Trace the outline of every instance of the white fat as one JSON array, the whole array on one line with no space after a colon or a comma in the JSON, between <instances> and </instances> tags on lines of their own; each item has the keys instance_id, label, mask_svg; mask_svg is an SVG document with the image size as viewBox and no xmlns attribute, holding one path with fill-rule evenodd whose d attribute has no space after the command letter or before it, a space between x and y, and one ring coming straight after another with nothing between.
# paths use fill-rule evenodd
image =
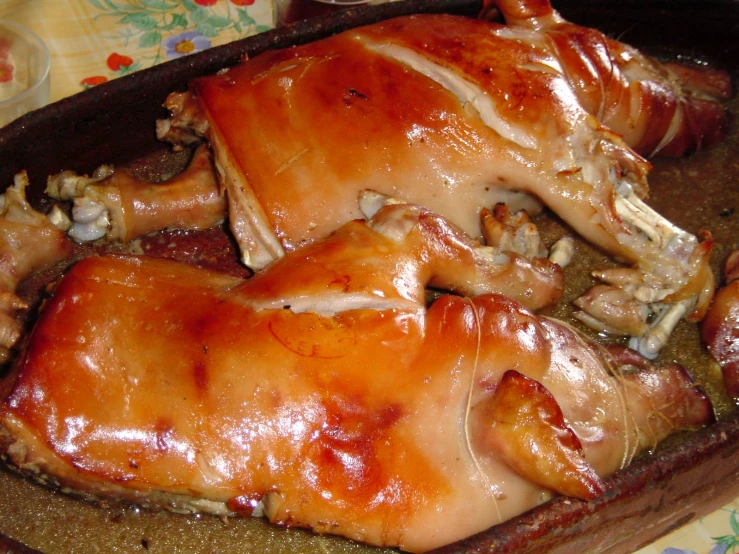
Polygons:
<instances>
[{"instance_id":1,"label":"white fat","mask_svg":"<svg viewBox=\"0 0 739 554\"><path fill-rule=\"evenodd\" d=\"M360 293L327 293L323 294L260 301L256 300L246 300L246 304L257 310L289 309L292 313L315 313L326 316L331 316L341 312L364 309L369 309L378 311L393 310L400 310L417 312L423 311L424 307L415 302L401 298L387 299L373 295Z\"/></svg>"},{"instance_id":2,"label":"white fat","mask_svg":"<svg viewBox=\"0 0 739 554\"><path fill-rule=\"evenodd\" d=\"M375 44L368 47L372 50L406 65L436 82L457 97L463 105L469 103L476 109L484 123L504 138L524 148L533 149L537 147L537 141L523 129L513 125L498 115L492 100L480 87L462 78L453 71L432 62L427 58L410 49L393 44Z\"/></svg>"},{"instance_id":3,"label":"white fat","mask_svg":"<svg viewBox=\"0 0 739 554\"><path fill-rule=\"evenodd\" d=\"M503 266L510 264L511 258L496 247L482 245L474 248L475 256L480 258L494 265Z\"/></svg>"},{"instance_id":4,"label":"white fat","mask_svg":"<svg viewBox=\"0 0 739 554\"><path fill-rule=\"evenodd\" d=\"M238 245L244 265L255 270L261 269L276 259L282 257L285 253L282 243L277 235L253 190L244 181L243 173L230 154L230 149L222 145L217 134L212 137L215 166L222 184L229 196L228 209L230 227Z\"/></svg>"},{"instance_id":5,"label":"white fat","mask_svg":"<svg viewBox=\"0 0 739 554\"><path fill-rule=\"evenodd\" d=\"M404 202L371 189L363 189L359 195L359 206L360 210L366 219L372 219L379 210L385 206L403 204Z\"/></svg>"},{"instance_id":6,"label":"white fat","mask_svg":"<svg viewBox=\"0 0 739 554\"><path fill-rule=\"evenodd\" d=\"M648 157L654 157L668 144L674 139L678 132L683 126L685 124L684 109L682 104L678 103L668 128L661 141Z\"/></svg>"},{"instance_id":7,"label":"white fat","mask_svg":"<svg viewBox=\"0 0 739 554\"><path fill-rule=\"evenodd\" d=\"M188 500L180 510L177 510L175 506L168 506L168 509L173 512L187 514L203 512L218 515L228 515L230 511L224 502L214 501L202 498L193 498Z\"/></svg>"},{"instance_id":8,"label":"white fat","mask_svg":"<svg viewBox=\"0 0 739 554\"><path fill-rule=\"evenodd\" d=\"M54 205L51 210L47 216L47 218L51 224L61 231L66 232L71 228L72 224L71 220L67 215L58 205Z\"/></svg>"},{"instance_id":9,"label":"white fat","mask_svg":"<svg viewBox=\"0 0 739 554\"><path fill-rule=\"evenodd\" d=\"M563 268L569 265L574 255L575 243L573 238L569 236L566 236L561 238L553 244L550 251L549 260Z\"/></svg>"},{"instance_id":10,"label":"white fat","mask_svg":"<svg viewBox=\"0 0 739 554\"><path fill-rule=\"evenodd\" d=\"M509 25L494 28L491 33L499 38L525 44L536 47L547 47L546 35L535 29L529 28L519 25Z\"/></svg>"}]
</instances>

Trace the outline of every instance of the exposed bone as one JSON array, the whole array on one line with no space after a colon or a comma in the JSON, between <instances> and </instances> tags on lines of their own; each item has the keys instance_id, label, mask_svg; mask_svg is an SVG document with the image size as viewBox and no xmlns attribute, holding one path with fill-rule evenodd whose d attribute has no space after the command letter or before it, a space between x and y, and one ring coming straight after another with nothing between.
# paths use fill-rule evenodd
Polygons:
<instances>
[{"instance_id":1,"label":"exposed bone","mask_svg":"<svg viewBox=\"0 0 739 554\"><path fill-rule=\"evenodd\" d=\"M645 234L658 248L664 250L666 254L678 256L681 251L690 250L697 241L696 237L673 224L650 207L635 193L632 183L625 179L617 183L616 209L622 218Z\"/></svg>"},{"instance_id":2,"label":"exposed bone","mask_svg":"<svg viewBox=\"0 0 739 554\"><path fill-rule=\"evenodd\" d=\"M649 207L636 192L628 175L621 179L615 173L614 207L625 225L631 228L635 237L641 236L647 248L654 252L653 258L643 260L637 267L596 270L592 274L609 285L595 287L575 303L583 311L574 315L595 331L632 336L629 345L648 359L654 359L667 342L670 335L681 318L688 316L699 317L705 312L714 288L712 275L707 265L711 244L710 236L702 243L694 236L677 227Z\"/></svg>"},{"instance_id":3,"label":"exposed bone","mask_svg":"<svg viewBox=\"0 0 739 554\"><path fill-rule=\"evenodd\" d=\"M72 225L72 222L69 217L59 206L55 204L52 208L47 217L51 224L60 230L65 232L69 231Z\"/></svg>"},{"instance_id":4,"label":"exposed bone","mask_svg":"<svg viewBox=\"0 0 739 554\"><path fill-rule=\"evenodd\" d=\"M182 229L201 229L211 227L223 219L225 203L217 185L208 148L202 145L196 151L186 170L162 183L149 183L140 181L123 172L116 171L110 166L100 166L91 177L81 176L71 171L65 171L49 178L46 193L53 198L65 201L73 200L72 218L73 223L69 232L70 237L79 242L87 242L100 239L128 241L145 234L171 227Z\"/></svg>"},{"instance_id":5,"label":"exposed bone","mask_svg":"<svg viewBox=\"0 0 739 554\"><path fill-rule=\"evenodd\" d=\"M664 220L641 200L646 196L649 165L627 142L646 154L660 146L664 133L674 134L673 109L684 101L657 64L602 35L564 22L545 1L539 4L543 17L500 6L513 25L504 27L447 16L410 17L352 30L312 44L260 56L221 75L196 80L189 95L172 97L174 118L192 119L194 132L204 134L214 147L224 187L229 192L229 221L246 264L258 268L302 244L325 236L347 219L357 218L353 195L363 188L373 188L435 210L476 236L480 206L494 205L488 198L499 191L529 194L551 209L585 239L631 267L641 284L625 290L643 304L679 302L696 295L698 312L705 306L711 284L705 270L707 249L696 238ZM540 256L541 245L533 227L516 223L514 231L488 231L490 243L505 242L505 250ZM389 88L355 68L372 64L398 77ZM385 124L398 111L397 96L415 95L416 103L403 107L404 118L391 127ZM321 130L311 107L321 105L332 111L332 126ZM335 88L357 92L350 97L334 96L320 87L329 71ZM603 121L639 124L637 129L614 130ZM311 206L305 201L308 189L321 199ZM266 141L262 128L277 120ZM286 101L269 103L277 89ZM466 44L450 55L449 44ZM661 91L656 99L649 96L650 86ZM668 115L649 106L664 107L669 102ZM243 115L236 124L233 119L234 109ZM618 326L603 320L600 329ZM587 35L587 45L574 40ZM429 119L429 113L447 114Z\"/></svg>"},{"instance_id":6,"label":"exposed bone","mask_svg":"<svg viewBox=\"0 0 739 554\"><path fill-rule=\"evenodd\" d=\"M74 199L74 205L72 210L73 222L69 230L69 236L78 242L82 243L96 240L105 237L111 226L109 213L104 204L93 200L87 197L83 196Z\"/></svg>"},{"instance_id":7,"label":"exposed bone","mask_svg":"<svg viewBox=\"0 0 739 554\"><path fill-rule=\"evenodd\" d=\"M514 297L526 305L542 307L552 304L560 298L563 284L561 268L544 257L526 255L500 247L482 245L479 240L472 239L443 218L426 210L372 190L365 190L360 193L359 204L364 215L370 220L369 224L372 229L397 242L405 241L411 233L433 234L444 239L446 254L454 253L455 276L439 269L439 276L432 282L432 286L449 290L456 290L452 283L461 280L469 284L457 291L466 294L478 294L494 290ZM473 284L483 276L496 273L495 289ZM379 210L391 206L397 207L392 217L376 217ZM517 217L522 221L529 219L523 214ZM501 213L510 214L506 207Z\"/></svg>"},{"instance_id":8,"label":"exposed bone","mask_svg":"<svg viewBox=\"0 0 739 554\"><path fill-rule=\"evenodd\" d=\"M91 177L79 175L72 171L67 170L53 176L50 176L47 182L46 194L58 200L69 201L81 196L84 194L84 190L88 185L96 183L113 175L115 171L114 167L109 165L103 165L96 168Z\"/></svg>"},{"instance_id":9,"label":"exposed bone","mask_svg":"<svg viewBox=\"0 0 739 554\"><path fill-rule=\"evenodd\" d=\"M207 120L202 115L196 102L194 102L189 92L169 94L163 106L171 112L171 118L156 121L156 133L158 139L170 142L176 145L183 145L188 146L201 143L208 126Z\"/></svg>"},{"instance_id":10,"label":"exposed bone","mask_svg":"<svg viewBox=\"0 0 739 554\"><path fill-rule=\"evenodd\" d=\"M659 352L666 344L672 332L681 319L690 313L694 308L696 301L695 299L689 299L665 306L660 312L655 322L650 326L649 330L642 335L632 337L629 342L629 346L649 359L655 359Z\"/></svg>"}]
</instances>

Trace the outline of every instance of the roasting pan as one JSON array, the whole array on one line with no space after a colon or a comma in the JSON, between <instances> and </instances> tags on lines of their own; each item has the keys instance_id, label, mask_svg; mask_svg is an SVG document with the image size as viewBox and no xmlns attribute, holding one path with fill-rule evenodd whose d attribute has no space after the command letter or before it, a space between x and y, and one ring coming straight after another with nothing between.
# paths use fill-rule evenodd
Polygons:
<instances>
[{"instance_id":1,"label":"roasting pan","mask_svg":"<svg viewBox=\"0 0 739 554\"><path fill-rule=\"evenodd\" d=\"M719 408L719 422L705 429L681 436L612 477L608 494L590 503L560 497L486 532L440 550L446 553L629 553L739 497L739 415L722 390L718 369L702 351L695 326L682 325L660 360L682 362L698 376ZM169 91L184 89L189 80L233 64L243 56L313 40L361 24L414 12L448 12L474 16L481 4L470 0L410 0L351 10L303 22L189 56L107 83L26 115L0 130L0 191L10 184L15 173L26 168L32 183L31 199L40 205L47 175L66 169L89 173L98 165L112 162L154 176L183 161L169 153L154 137L154 121L167 115L161 106ZM316 536L302 530L281 529L250 518L223 520L208 516L198 517L143 511L120 505L93 506L33 484L0 468L0 552L284 552L372 552L378 550L337 538ZM570 21L598 28L653 55L728 69L736 81L739 69L739 1L610 0L601 2L554 1L555 7ZM724 144L682 160L656 160L651 178L652 206L692 233L708 227L717 241L713 261L716 272L728 252L739 245L739 133L733 128ZM223 231L195 234L173 234L164 241L178 252L160 250L158 254L186 258L196 252L211 265L238 272L233 247ZM568 271L568 286L563 303L553 314L568 319L568 302L588 287L587 267L606 261L598 252L580 244L578 261ZM23 287L22 294L36 300L44 282L56 277L52 272ZM562 225L554 219L542 221L543 233L554 232ZM150 239L151 253L163 241ZM739 102L734 101L732 111L739 114Z\"/></svg>"}]
</instances>

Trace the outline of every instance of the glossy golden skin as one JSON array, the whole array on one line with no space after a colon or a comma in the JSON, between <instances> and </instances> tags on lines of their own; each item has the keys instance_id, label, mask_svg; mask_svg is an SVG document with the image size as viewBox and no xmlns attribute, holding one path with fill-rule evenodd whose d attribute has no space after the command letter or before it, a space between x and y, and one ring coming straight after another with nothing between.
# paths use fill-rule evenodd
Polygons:
<instances>
[{"instance_id":1,"label":"glossy golden skin","mask_svg":"<svg viewBox=\"0 0 739 554\"><path fill-rule=\"evenodd\" d=\"M725 112L718 100L731 92L729 77L715 72L705 78L715 84L705 89L682 87L678 75L626 45L605 37L601 32L565 22L547 2L499 2L508 25L445 15L422 15L388 20L295 48L266 52L218 75L195 80L190 87L202 116L196 118L195 130L211 141L229 195L231 224L247 264L256 268L304 243L324 236L358 214L354 200L358 191L367 188L423 205L445 216L474 236L479 235L479 210L501 201L533 209L533 197L548 206L584 237L614 255L647 266L655 255L640 244L627 244L621 237L633 232L614 212L614 189L625 174L638 194L645 195L648 163L635 153L679 155L719 141ZM188 105L188 119L196 111Z\"/></svg>"},{"instance_id":2,"label":"glossy golden skin","mask_svg":"<svg viewBox=\"0 0 739 554\"><path fill-rule=\"evenodd\" d=\"M573 494L572 479L591 482L624 466L638 450L651 416L665 421L662 405L640 402L632 409L622 383L611 375L609 356L565 326L534 315L512 299L490 293L470 298L446 295L425 310L422 285L459 276L455 288L464 292L493 287L498 272L490 260L461 241L458 230L424 218L431 215L419 208L397 205L383 208L368 223L352 222L327 239L293 253L254 278L245 281L168 261L127 257L86 258L63 278L47 303L21 357L0 386L0 447L14 465L83 494L165 506L179 510L250 514L261 498L266 516L275 523L303 526L371 543L418 551L453 542L535 506L555 490ZM541 462L500 455L488 435L498 382L509 369L540 383L548 410L562 414L509 443L514 450L536 446L545 460L570 474L565 483L554 472L543 478ZM705 405L684 380L658 388L670 404ZM676 427L699 424L705 419L693 411L656 431L656 441ZM603 489L600 483L587 493L587 498ZM561 444L556 435L577 436Z\"/></svg>"}]
</instances>

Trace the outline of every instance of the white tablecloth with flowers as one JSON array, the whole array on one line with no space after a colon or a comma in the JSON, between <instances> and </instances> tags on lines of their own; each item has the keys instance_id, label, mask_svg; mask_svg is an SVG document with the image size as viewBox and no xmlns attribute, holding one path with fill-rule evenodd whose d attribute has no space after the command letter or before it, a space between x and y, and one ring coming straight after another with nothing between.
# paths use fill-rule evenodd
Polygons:
<instances>
[{"instance_id":1,"label":"white tablecloth with flowers","mask_svg":"<svg viewBox=\"0 0 739 554\"><path fill-rule=\"evenodd\" d=\"M0 0L0 18L24 24L45 40L51 52L51 98L52 102L101 83L159 63L267 30L273 26L272 0Z\"/></svg>"},{"instance_id":2,"label":"white tablecloth with flowers","mask_svg":"<svg viewBox=\"0 0 739 554\"><path fill-rule=\"evenodd\" d=\"M273 26L273 0L0 0L0 17L26 25L46 41L51 53L51 102L60 99L107 81L156 64L267 30ZM638 554L739 554L739 499L694 523L676 531L641 550Z\"/></svg>"}]
</instances>

